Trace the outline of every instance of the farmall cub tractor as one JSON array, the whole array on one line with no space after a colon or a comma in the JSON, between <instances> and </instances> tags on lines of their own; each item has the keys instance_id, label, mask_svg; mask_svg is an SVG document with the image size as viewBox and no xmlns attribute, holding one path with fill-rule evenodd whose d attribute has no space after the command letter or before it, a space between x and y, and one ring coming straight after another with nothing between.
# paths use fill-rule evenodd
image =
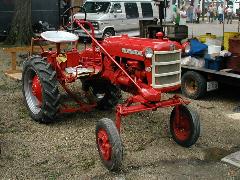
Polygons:
<instances>
[{"instance_id":1,"label":"farmall cub tractor","mask_svg":"<svg viewBox=\"0 0 240 180\"><path fill-rule=\"evenodd\" d=\"M60 48L60 43L71 42L78 42L78 37L71 33L63 31L48 31L41 34L42 39L56 43L56 51L42 51L41 56L33 56L24 63L23 78L23 94L31 117L36 121L44 123L55 121L56 115L62 113L68 113L80 111L87 112L92 110L97 107L104 109L116 107L116 117L115 121L105 118L98 121L96 125L96 143L102 162L109 170L114 171L119 170L122 163L123 155L123 148L120 134L121 118L134 113L149 110L155 111L159 108L173 107L170 117L170 131L175 142L184 147L188 147L194 144L199 137L200 129L200 124L198 114L188 107L189 102L176 95L168 99L162 99L163 93L171 92L179 88L181 76L181 53L183 50L180 44L163 37L162 33L157 33L158 39L131 38L126 35L105 38L100 44L94 37L94 28L92 24L85 20L74 20L75 25L82 29L92 40L91 48L86 48L79 53L76 47L69 51L63 53ZM90 93L95 96L95 101L89 104L80 101L67 85L78 80L82 81L82 88L85 95ZM61 96L57 85L61 85L66 92L76 103L77 107L71 107L60 102ZM133 94L121 104L117 104L120 97L121 99L121 90ZM84 28L88 25L89 29Z\"/></svg>"}]
</instances>

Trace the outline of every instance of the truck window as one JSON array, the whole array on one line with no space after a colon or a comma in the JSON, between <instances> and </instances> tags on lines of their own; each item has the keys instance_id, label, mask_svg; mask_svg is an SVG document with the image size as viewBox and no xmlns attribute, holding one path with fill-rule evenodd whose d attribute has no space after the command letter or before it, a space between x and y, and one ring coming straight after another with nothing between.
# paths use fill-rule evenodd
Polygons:
<instances>
[{"instance_id":1,"label":"truck window","mask_svg":"<svg viewBox=\"0 0 240 180\"><path fill-rule=\"evenodd\" d=\"M136 3L124 3L125 6L126 16L128 19L133 18L138 18L139 17L138 8Z\"/></svg>"},{"instance_id":2,"label":"truck window","mask_svg":"<svg viewBox=\"0 0 240 180\"><path fill-rule=\"evenodd\" d=\"M142 13L143 17L153 17L153 11L151 3L141 3Z\"/></svg>"},{"instance_id":3,"label":"truck window","mask_svg":"<svg viewBox=\"0 0 240 180\"><path fill-rule=\"evenodd\" d=\"M83 5L84 9L85 7L86 13L107 13L109 10L110 6L110 2L87 2Z\"/></svg>"},{"instance_id":4,"label":"truck window","mask_svg":"<svg viewBox=\"0 0 240 180\"><path fill-rule=\"evenodd\" d=\"M112 8L112 12L117 13L121 12L121 4L119 3L115 3Z\"/></svg>"}]
</instances>

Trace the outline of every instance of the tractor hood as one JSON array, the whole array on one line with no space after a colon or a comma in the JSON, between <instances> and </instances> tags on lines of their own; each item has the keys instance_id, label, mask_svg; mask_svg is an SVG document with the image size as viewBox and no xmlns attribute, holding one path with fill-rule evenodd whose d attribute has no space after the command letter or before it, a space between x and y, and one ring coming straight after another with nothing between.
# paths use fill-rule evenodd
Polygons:
<instances>
[{"instance_id":1,"label":"tractor hood","mask_svg":"<svg viewBox=\"0 0 240 180\"><path fill-rule=\"evenodd\" d=\"M107 38L102 42L102 46L105 48L110 55L118 56L123 57L130 58L138 60L144 60L145 58L145 52L146 48L150 48L154 51L167 51L180 50L183 48L182 47L178 42L172 41L166 38L160 39L139 38L133 37L128 37L128 35L123 35L121 36L115 36Z\"/></svg>"}]
</instances>

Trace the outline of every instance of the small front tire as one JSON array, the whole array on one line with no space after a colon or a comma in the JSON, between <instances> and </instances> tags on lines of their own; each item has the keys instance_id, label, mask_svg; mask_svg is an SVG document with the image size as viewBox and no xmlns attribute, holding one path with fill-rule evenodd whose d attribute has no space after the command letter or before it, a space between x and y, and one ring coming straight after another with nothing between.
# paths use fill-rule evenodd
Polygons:
<instances>
[{"instance_id":1,"label":"small front tire","mask_svg":"<svg viewBox=\"0 0 240 180\"><path fill-rule=\"evenodd\" d=\"M100 157L102 161L102 162L107 169L111 171L116 171L120 170L122 164L123 154L123 149L121 139L118 131L113 121L109 119L105 118L104 118L97 122L96 129L96 142Z\"/></svg>"},{"instance_id":2,"label":"small front tire","mask_svg":"<svg viewBox=\"0 0 240 180\"><path fill-rule=\"evenodd\" d=\"M171 113L170 120L170 131L175 142L180 145L184 147L189 147L196 143L197 139L198 140L200 133L200 122L198 114L187 106L183 105L179 105L175 107L174 108Z\"/></svg>"}]
</instances>

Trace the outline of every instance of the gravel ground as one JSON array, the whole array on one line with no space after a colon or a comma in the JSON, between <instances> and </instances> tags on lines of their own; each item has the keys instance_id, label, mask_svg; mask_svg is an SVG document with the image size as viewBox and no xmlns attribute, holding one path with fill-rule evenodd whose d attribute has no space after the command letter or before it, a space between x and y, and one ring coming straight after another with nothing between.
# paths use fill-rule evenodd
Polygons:
<instances>
[{"instance_id":1,"label":"gravel ground","mask_svg":"<svg viewBox=\"0 0 240 180\"><path fill-rule=\"evenodd\" d=\"M196 101L192 101L191 106L197 110L201 119L201 136L196 144L189 148L183 148L176 144L171 138L168 126L171 109L163 109L153 112L143 112L127 117L123 119L121 136L124 144L124 160L121 172L117 173L112 173L105 169L101 162L96 148L95 139L95 125L96 121L104 117L114 119L114 112L109 111L105 112L95 110L89 113L78 113L61 115L56 123L48 125L40 124L33 121L29 116L26 108L23 102L23 98L21 90L21 82L14 81L5 76L3 72L10 64L9 58L0 49L0 144L1 148L0 161L0 179L114 179L118 180L133 179L240 179L240 169L230 165L220 162L221 158L230 153L240 150L240 119L231 119L227 115L232 113L232 110L240 100L238 89L228 87L208 94L204 99Z\"/></svg>"}]
</instances>

